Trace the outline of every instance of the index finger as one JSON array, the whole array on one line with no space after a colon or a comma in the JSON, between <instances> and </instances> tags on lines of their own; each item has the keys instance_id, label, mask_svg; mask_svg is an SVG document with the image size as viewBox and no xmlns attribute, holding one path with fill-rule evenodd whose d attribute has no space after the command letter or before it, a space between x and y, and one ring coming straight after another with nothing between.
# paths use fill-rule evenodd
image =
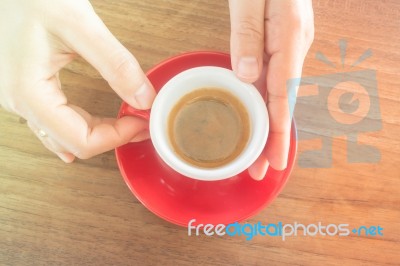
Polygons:
<instances>
[{"instance_id":1,"label":"index finger","mask_svg":"<svg viewBox=\"0 0 400 266\"><path fill-rule=\"evenodd\" d=\"M139 109L149 109L156 94L152 85L144 73L135 57L124 47L110 31L94 10L89 1L63 1L61 7L57 6L51 14L52 22L47 24L51 32L53 32L71 49L80 55L99 71L103 78L107 80L112 89L126 102L132 106ZM63 15L66 11L72 15L70 16ZM64 27L56 27L61 23Z\"/></svg>"}]
</instances>

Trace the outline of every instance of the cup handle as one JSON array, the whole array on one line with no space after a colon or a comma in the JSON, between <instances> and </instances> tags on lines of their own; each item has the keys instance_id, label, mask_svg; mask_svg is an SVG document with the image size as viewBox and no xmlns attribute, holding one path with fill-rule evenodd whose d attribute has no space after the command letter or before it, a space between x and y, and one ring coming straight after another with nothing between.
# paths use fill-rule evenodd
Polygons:
<instances>
[{"instance_id":1,"label":"cup handle","mask_svg":"<svg viewBox=\"0 0 400 266\"><path fill-rule=\"evenodd\" d=\"M131 106L127 105L126 108L123 109L121 113L121 116L133 116L144 119L148 121L150 120L150 115L151 109L146 110L142 110L136 109Z\"/></svg>"}]
</instances>

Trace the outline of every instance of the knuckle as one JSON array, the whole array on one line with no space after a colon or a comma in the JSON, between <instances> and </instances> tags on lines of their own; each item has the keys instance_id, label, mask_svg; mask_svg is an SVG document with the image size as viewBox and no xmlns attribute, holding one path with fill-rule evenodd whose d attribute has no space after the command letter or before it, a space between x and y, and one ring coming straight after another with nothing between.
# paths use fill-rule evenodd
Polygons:
<instances>
[{"instance_id":1,"label":"knuckle","mask_svg":"<svg viewBox=\"0 0 400 266\"><path fill-rule=\"evenodd\" d=\"M21 95L18 95L18 91L20 90L20 85L15 82L15 83L8 84L7 80L5 85L0 87L0 107L9 112L14 113L21 115L22 108L23 104L22 105ZM14 88L15 89L10 89L10 88Z\"/></svg>"},{"instance_id":2,"label":"knuckle","mask_svg":"<svg viewBox=\"0 0 400 266\"><path fill-rule=\"evenodd\" d=\"M85 159L89 159L94 156L91 155L93 154L91 154L84 148L80 148L75 152L73 154L74 156L80 159L87 160Z\"/></svg>"},{"instance_id":3,"label":"knuckle","mask_svg":"<svg viewBox=\"0 0 400 266\"><path fill-rule=\"evenodd\" d=\"M84 25L90 16L91 12L90 7L85 1L40 1L41 3L35 6L37 12L42 15L39 18L42 22L44 26L52 31L61 32L57 26L61 24L70 26L77 27ZM63 15L68 13L68 16Z\"/></svg>"},{"instance_id":4,"label":"knuckle","mask_svg":"<svg viewBox=\"0 0 400 266\"><path fill-rule=\"evenodd\" d=\"M315 31L314 29L314 25L312 22L310 27L307 27L307 30L305 32L305 38L308 45L310 47L312 43L314 40Z\"/></svg>"},{"instance_id":5,"label":"knuckle","mask_svg":"<svg viewBox=\"0 0 400 266\"><path fill-rule=\"evenodd\" d=\"M315 32L314 31L314 27L313 16L307 16L303 14L297 13L299 12L294 12L291 17L292 23L291 22L291 27L296 31L304 34L311 37L311 33Z\"/></svg>"},{"instance_id":6,"label":"knuckle","mask_svg":"<svg viewBox=\"0 0 400 266\"><path fill-rule=\"evenodd\" d=\"M17 100L18 101L12 100L10 100L6 102L0 102L0 107L1 107L7 111L13 113L20 115L22 115L22 110L24 105L19 101Z\"/></svg>"},{"instance_id":7,"label":"knuckle","mask_svg":"<svg viewBox=\"0 0 400 266\"><path fill-rule=\"evenodd\" d=\"M300 33L304 33L306 32L308 27L308 23L306 19L301 15L296 13L291 17L292 21L292 22L290 25L293 31Z\"/></svg>"},{"instance_id":8,"label":"knuckle","mask_svg":"<svg viewBox=\"0 0 400 266\"><path fill-rule=\"evenodd\" d=\"M111 57L111 74L108 81L110 86L115 87L114 86L118 87L122 85L128 81L132 81L136 73L141 70L138 64L134 59L132 55L127 51L121 51L121 50L114 53Z\"/></svg>"},{"instance_id":9,"label":"knuckle","mask_svg":"<svg viewBox=\"0 0 400 266\"><path fill-rule=\"evenodd\" d=\"M1 108L8 112L13 112L9 105L1 101L0 102L0 108Z\"/></svg>"},{"instance_id":10,"label":"knuckle","mask_svg":"<svg viewBox=\"0 0 400 266\"><path fill-rule=\"evenodd\" d=\"M284 105L288 103L288 98L286 94L287 93L277 94L273 94L269 93L268 96L267 100L267 104L272 103L277 103L282 104Z\"/></svg>"},{"instance_id":11,"label":"knuckle","mask_svg":"<svg viewBox=\"0 0 400 266\"><path fill-rule=\"evenodd\" d=\"M298 40L299 40L308 48L310 47L314 39L314 26L313 19L307 18L301 15L295 15L291 17L293 20L291 24L291 30Z\"/></svg>"},{"instance_id":12,"label":"knuckle","mask_svg":"<svg viewBox=\"0 0 400 266\"><path fill-rule=\"evenodd\" d=\"M81 140L78 144L74 145L75 146L72 152L72 154L76 157L80 159L88 159L92 157L90 153L89 155L87 144L86 142Z\"/></svg>"},{"instance_id":13,"label":"knuckle","mask_svg":"<svg viewBox=\"0 0 400 266\"><path fill-rule=\"evenodd\" d=\"M240 20L239 20L236 31L235 32L238 37L242 38L246 38L247 40L254 41L262 41L264 36L264 34L262 24L260 25L259 21L257 19L253 18L244 18Z\"/></svg>"}]
</instances>

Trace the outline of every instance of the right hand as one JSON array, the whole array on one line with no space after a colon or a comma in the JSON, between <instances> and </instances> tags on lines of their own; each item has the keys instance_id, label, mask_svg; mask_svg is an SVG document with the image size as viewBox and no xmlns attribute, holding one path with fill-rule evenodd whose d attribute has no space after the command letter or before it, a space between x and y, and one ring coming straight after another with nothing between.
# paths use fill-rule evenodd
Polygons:
<instances>
[{"instance_id":1,"label":"right hand","mask_svg":"<svg viewBox=\"0 0 400 266\"><path fill-rule=\"evenodd\" d=\"M231 30L231 53L233 70L240 79L246 82L255 84L265 98L268 110L270 128L267 143L263 152L257 160L249 169L250 175L257 180L263 179L270 165L277 170L282 170L286 168L290 143L291 119L289 100L294 100L298 90L287 91L287 82L292 79L300 79L304 60L313 40L314 32L314 24L312 0L253 0L249 1L239 0L230 0Z\"/></svg>"}]
</instances>

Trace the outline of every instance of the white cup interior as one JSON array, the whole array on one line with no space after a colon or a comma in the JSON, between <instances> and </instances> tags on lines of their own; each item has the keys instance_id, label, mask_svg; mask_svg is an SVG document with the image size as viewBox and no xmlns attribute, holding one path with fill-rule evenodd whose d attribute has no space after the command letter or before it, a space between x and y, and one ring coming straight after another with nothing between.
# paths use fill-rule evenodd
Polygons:
<instances>
[{"instance_id":1,"label":"white cup interior","mask_svg":"<svg viewBox=\"0 0 400 266\"><path fill-rule=\"evenodd\" d=\"M164 162L176 171L190 178L207 181L222 180L236 175L248 168L258 157L261 153L266 143L269 127L269 123L267 109L264 101L257 89L252 85L243 82L238 79L231 70L223 68L211 66L206 66L189 69L180 73L167 82L161 89L156 98L153 104L150 117L150 133L153 144L157 152ZM241 100L249 115L251 129L248 143L240 155L226 165L214 168L203 168L195 166L183 160L174 152L169 140L168 133L168 118L172 109L179 100L185 95L194 90L208 87L217 88L227 90Z\"/></svg>"}]
</instances>

